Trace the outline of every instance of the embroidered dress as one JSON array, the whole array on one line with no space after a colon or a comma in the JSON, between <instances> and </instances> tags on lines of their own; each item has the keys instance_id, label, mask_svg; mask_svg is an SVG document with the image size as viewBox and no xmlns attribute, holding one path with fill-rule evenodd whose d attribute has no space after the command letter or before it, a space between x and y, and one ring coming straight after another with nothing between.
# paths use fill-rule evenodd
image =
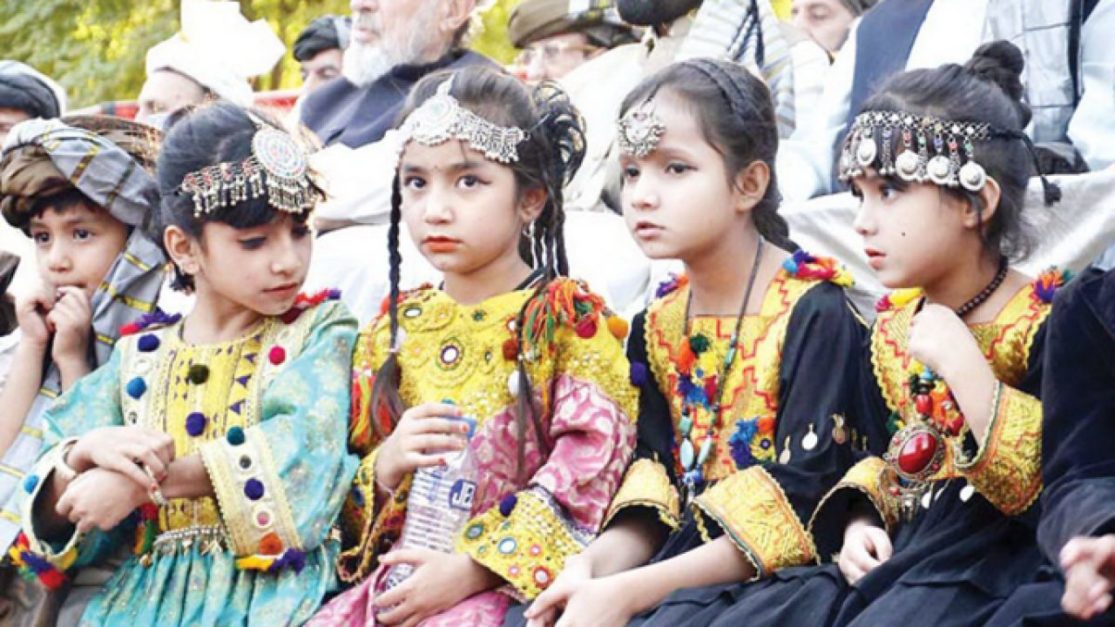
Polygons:
<instances>
[{"instance_id":1,"label":"embroidered dress","mask_svg":"<svg viewBox=\"0 0 1115 627\"><path fill-rule=\"evenodd\" d=\"M826 496L811 519L811 529L821 558L835 561L853 511L873 511L892 539L893 555L850 587L835 564L785 570L770 581L757 583L713 624L735 625L744 617L753 625L801 624L874 626L900 623L907 627L926 626L983 625L1008 595L1031 576L1041 563L1034 536L1039 511L1033 506L1040 493L1041 405L1039 401L1042 351L1053 288L1060 282L1051 274L1018 290L991 322L968 325L1000 383L996 409L985 438L978 443L965 425L958 436L945 435L939 469L928 479L929 488L914 503L914 509L904 516L890 483L880 480L887 465L882 456L871 456L857 463ZM894 432L919 420L916 403L909 386L912 359L907 350L908 330L920 300L900 291L881 302L866 361L874 374L864 382L877 416Z\"/></svg>"},{"instance_id":2,"label":"embroidered dress","mask_svg":"<svg viewBox=\"0 0 1115 627\"><path fill-rule=\"evenodd\" d=\"M511 600L533 599L559 575L566 557L582 550L598 530L634 447L637 390L631 385L621 343L627 324L604 313L602 301L569 279L557 279L527 309L524 346L518 346L515 320L534 289L507 292L472 306L458 304L442 291L426 288L409 294L399 303L401 396L407 406L449 399L478 422L471 444L479 469L472 517L456 541L456 548L506 581L499 589L481 593L423 621L422 625L499 625ZM379 441L372 427L369 406L374 375L387 356L390 334L385 316L359 335L353 362L353 401L350 447L364 455L345 508L346 547L340 561L341 578L359 585L332 601L315 618L314 625L375 625L373 598L381 589L384 570L377 561L398 539L406 519L406 500L411 478L406 476L388 503L376 503L374 469ZM516 354L523 350L549 453L539 450L533 426L527 429L523 472L518 470L515 416L518 385Z\"/></svg>"},{"instance_id":3,"label":"embroidered dress","mask_svg":"<svg viewBox=\"0 0 1115 627\"><path fill-rule=\"evenodd\" d=\"M56 463L57 447L46 452L23 487L30 493L23 506L24 532L12 556L46 582L73 568L100 562L122 544L135 547L136 554L124 563L85 610L83 625L295 625L309 618L335 583L335 558L341 546L330 534L358 461L345 450L345 415L349 403L348 370L356 324L341 303L330 302L292 311L285 319L266 318L242 339L211 345L190 345L181 340L181 322L151 326L121 340L108 363L76 384L46 415L48 444L101 427L137 424L173 435L177 458L200 453L217 498L173 499L162 509L146 504L129 520L107 533L97 531L52 543L38 536L33 504Z\"/></svg>"},{"instance_id":4,"label":"embroidered dress","mask_svg":"<svg viewBox=\"0 0 1115 627\"><path fill-rule=\"evenodd\" d=\"M831 260L816 258L800 252L787 262L765 289L759 313L744 317L736 347L728 348L736 317L695 317L686 336L685 321L689 291L684 283L658 300L636 319L628 353L637 371L643 363L649 366L640 406L639 451L610 510L610 518L633 508L651 508L672 533L655 560L672 558L725 533L755 569L756 579L769 577L787 567L815 563L819 556L806 526L818 499L861 457L863 448L880 448L886 439L882 421L865 421L859 395L860 363L853 357L866 341L866 327L847 301L843 287L852 282ZM652 624L703 624L726 607L718 592L738 585L679 590L656 609L635 620ZM700 449L711 434L711 450L702 464L704 486L696 486L691 503L686 506L682 456L686 419L693 422L688 438ZM726 379L720 415L713 414L707 399L716 396L720 381L709 382L730 349L738 352Z\"/></svg>"}]
</instances>

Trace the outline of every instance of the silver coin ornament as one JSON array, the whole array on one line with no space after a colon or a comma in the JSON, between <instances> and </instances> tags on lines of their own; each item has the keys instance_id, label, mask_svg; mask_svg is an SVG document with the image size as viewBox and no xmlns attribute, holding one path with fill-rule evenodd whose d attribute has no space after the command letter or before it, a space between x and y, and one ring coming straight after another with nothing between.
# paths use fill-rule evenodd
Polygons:
<instances>
[{"instance_id":1,"label":"silver coin ornament","mask_svg":"<svg viewBox=\"0 0 1115 627\"><path fill-rule=\"evenodd\" d=\"M951 163L947 157L939 155L929 160L927 168L928 175L931 181L940 186L944 186L948 185L950 179Z\"/></svg>"},{"instance_id":2,"label":"silver coin ornament","mask_svg":"<svg viewBox=\"0 0 1115 627\"><path fill-rule=\"evenodd\" d=\"M897 175L905 181L912 182L917 178L919 167L919 159L917 155L914 151L908 150L901 153L895 160L895 167Z\"/></svg>"},{"instance_id":3,"label":"silver coin ornament","mask_svg":"<svg viewBox=\"0 0 1115 627\"><path fill-rule=\"evenodd\" d=\"M986 183L987 177L985 169L980 165L973 161L969 161L960 168L959 175L959 180L962 187L967 190L974 193L982 190Z\"/></svg>"}]
</instances>

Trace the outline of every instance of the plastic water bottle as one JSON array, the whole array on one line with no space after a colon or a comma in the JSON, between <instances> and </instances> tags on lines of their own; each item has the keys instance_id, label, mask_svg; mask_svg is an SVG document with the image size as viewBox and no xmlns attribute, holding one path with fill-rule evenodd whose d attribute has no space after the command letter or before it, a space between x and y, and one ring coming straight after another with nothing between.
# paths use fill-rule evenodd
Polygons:
<instances>
[{"instance_id":1,"label":"plastic water bottle","mask_svg":"<svg viewBox=\"0 0 1115 627\"><path fill-rule=\"evenodd\" d=\"M455 539L471 516L478 472L476 462L470 446L466 446L462 451L445 452L445 465L420 468L414 472L412 484L407 500L407 514L400 541L400 549L421 548L447 553L453 552ZM414 571L411 564L399 564L392 567L385 580L384 589L391 589L406 579ZM477 422L470 418L450 418L469 425L468 436L470 441Z\"/></svg>"}]
</instances>

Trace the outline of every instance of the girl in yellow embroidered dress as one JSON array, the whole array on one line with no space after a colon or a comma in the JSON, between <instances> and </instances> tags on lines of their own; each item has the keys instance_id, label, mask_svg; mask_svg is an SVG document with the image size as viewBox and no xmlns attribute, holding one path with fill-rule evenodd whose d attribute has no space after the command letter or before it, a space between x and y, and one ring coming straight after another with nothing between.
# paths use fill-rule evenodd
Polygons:
<instances>
[{"instance_id":1,"label":"girl in yellow embroidered dress","mask_svg":"<svg viewBox=\"0 0 1115 627\"><path fill-rule=\"evenodd\" d=\"M195 307L185 319L155 315L129 327L106 365L81 380L46 415L49 450L39 462L22 513L28 540L13 555L34 571L66 571L131 552L84 611L82 625L275 625L305 622L336 583L334 562L341 545L331 532L358 461L345 450L348 369L356 327L354 319L326 293L314 298L299 296L312 245L307 222L316 199L301 150L294 140L255 113L223 102L187 115L169 131L157 167L163 201L157 222L164 247L175 264L176 286L196 293Z\"/></svg>"},{"instance_id":2,"label":"girl in yellow embroidered dress","mask_svg":"<svg viewBox=\"0 0 1115 627\"><path fill-rule=\"evenodd\" d=\"M533 598L559 575L567 557L580 551L597 531L633 448L636 391L629 381L622 346L627 324L608 314L602 301L583 285L560 276L568 270L562 240L561 186L578 166L584 145L579 117L561 93L545 87L532 92L512 78L485 68L427 76L412 92L400 132L403 146L392 210L392 294L381 317L360 334L353 364L353 400L350 447L364 456L345 509L346 549L339 564L343 579L358 585L324 607L312 624L500 625L511 601ZM406 499L414 469L440 463L431 451L471 447L480 468L471 517L458 537L454 554L394 547L407 518ZM398 226L404 220L419 249L445 275L443 289L424 288L398 295ZM413 574L387 591L384 574L391 565L412 564ZM459 427L446 416L468 416L477 422L475 434L466 445Z\"/></svg>"}]
</instances>

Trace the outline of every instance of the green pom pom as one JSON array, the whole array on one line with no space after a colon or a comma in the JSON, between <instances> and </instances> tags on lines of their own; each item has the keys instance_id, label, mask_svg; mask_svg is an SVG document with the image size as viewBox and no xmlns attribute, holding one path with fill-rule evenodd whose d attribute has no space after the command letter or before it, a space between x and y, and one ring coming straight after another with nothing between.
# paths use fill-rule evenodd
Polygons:
<instances>
[{"instance_id":1,"label":"green pom pom","mask_svg":"<svg viewBox=\"0 0 1115 627\"><path fill-rule=\"evenodd\" d=\"M229 443L234 446L238 446L244 443L245 439L245 435L243 429L238 426L233 426L226 432L226 438Z\"/></svg>"},{"instance_id":2,"label":"green pom pom","mask_svg":"<svg viewBox=\"0 0 1115 627\"><path fill-rule=\"evenodd\" d=\"M701 354L707 351L710 347L710 340L703 334L696 334L689 339L691 350L696 354Z\"/></svg>"}]
</instances>

